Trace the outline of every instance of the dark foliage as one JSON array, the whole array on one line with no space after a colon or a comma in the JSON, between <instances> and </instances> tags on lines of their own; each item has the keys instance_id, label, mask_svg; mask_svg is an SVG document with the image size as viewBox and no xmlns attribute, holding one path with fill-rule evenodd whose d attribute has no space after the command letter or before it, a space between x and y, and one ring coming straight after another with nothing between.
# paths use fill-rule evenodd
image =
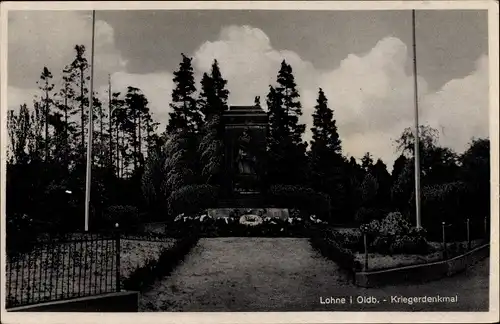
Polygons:
<instances>
[{"instance_id":1,"label":"dark foliage","mask_svg":"<svg viewBox=\"0 0 500 324\"><path fill-rule=\"evenodd\" d=\"M139 214L138 208L133 206L121 205L115 205L107 208L104 215L103 223L101 224L104 228L108 228L110 229L114 228L117 223L121 231L126 231L131 229L135 229L140 223Z\"/></svg>"},{"instance_id":2,"label":"dark foliage","mask_svg":"<svg viewBox=\"0 0 500 324\"><path fill-rule=\"evenodd\" d=\"M358 224L363 224L368 223L374 220L379 220L381 219L387 214L388 210L377 208L373 208L361 207L361 209L360 207L356 213L355 218L355 219Z\"/></svg>"},{"instance_id":3,"label":"dark foliage","mask_svg":"<svg viewBox=\"0 0 500 324\"><path fill-rule=\"evenodd\" d=\"M172 92L172 102L170 106L173 112L169 113L170 119L166 129L168 133L173 133L181 130L185 130L191 132L196 132L200 130L202 126L203 120L202 114L197 106L194 94L196 91L193 68L191 63L192 59L182 54L182 61L179 66L178 70L174 72L174 78L173 80L176 86Z\"/></svg>"},{"instance_id":4,"label":"dark foliage","mask_svg":"<svg viewBox=\"0 0 500 324\"><path fill-rule=\"evenodd\" d=\"M219 191L219 187L208 185L187 185L173 192L170 196L168 200L170 215L176 216L183 213L187 215L190 214L194 214L208 208L212 208L216 207Z\"/></svg>"},{"instance_id":5,"label":"dark foliage","mask_svg":"<svg viewBox=\"0 0 500 324\"><path fill-rule=\"evenodd\" d=\"M327 194L317 192L310 188L291 185L274 185L269 188L267 198L269 203L279 208L293 208L306 211L312 214L316 214L320 219L329 220L331 207L329 198Z\"/></svg>"}]
</instances>

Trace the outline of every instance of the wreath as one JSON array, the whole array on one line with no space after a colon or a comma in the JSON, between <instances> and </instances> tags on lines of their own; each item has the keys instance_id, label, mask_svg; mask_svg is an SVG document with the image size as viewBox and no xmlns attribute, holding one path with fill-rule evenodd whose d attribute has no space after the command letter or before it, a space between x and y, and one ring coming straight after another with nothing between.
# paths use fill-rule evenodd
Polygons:
<instances>
[{"instance_id":1,"label":"wreath","mask_svg":"<svg viewBox=\"0 0 500 324\"><path fill-rule=\"evenodd\" d=\"M248 226L254 226L262 224L263 221L261 217L257 215L249 214L247 214L240 217L239 222L240 224Z\"/></svg>"}]
</instances>

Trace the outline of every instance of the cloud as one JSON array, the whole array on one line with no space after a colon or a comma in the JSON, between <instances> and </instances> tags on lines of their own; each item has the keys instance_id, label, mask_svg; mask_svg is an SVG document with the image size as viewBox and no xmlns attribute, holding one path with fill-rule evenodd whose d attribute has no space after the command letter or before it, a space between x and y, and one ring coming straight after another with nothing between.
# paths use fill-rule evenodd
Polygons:
<instances>
[{"instance_id":1,"label":"cloud","mask_svg":"<svg viewBox=\"0 0 500 324\"><path fill-rule=\"evenodd\" d=\"M284 59L292 66L301 95L304 114L302 120L309 126L305 138L310 139L310 128L318 87L323 88L333 109L343 144L344 153L359 158L367 151L380 158L391 168L396 157L394 143L404 129L414 124L414 78L405 68L410 58L407 47L400 39L393 37L382 38L370 51L362 55L348 55L335 70L321 71L294 52L274 49L268 37L262 30L248 26L229 26L221 31L217 41L203 43L194 54L194 67L200 71L208 71L214 58L219 60L224 77L228 79L228 87L230 91L230 104L252 104L254 96L259 95L264 99L270 83L274 85L280 62ZM487 96L488 92L487 59L486 55L478 61L476 71L465 78L452 80L435 93L429 92L426 80L418 76L421 123L427 123L441 131L441 143L461 152L473 136L487 136L488 107Z\"/></svg>"},{"instance_id":2,"label":"cloud","mask_svg":"<svg viewBox=\"0 0 500 324\"><path fill-rule=\"evenodd\" d=\"M263 104L270 85L275 83L280 64L284 58L292 65L295 77L300 85L314 82L315 70L312 64L301 59L296 53L289 51L279 51L272 48L270 40L262 30L248 26L230 26L222 29L217 41L204 43L193 53L193 64L196 70L202 72L209 71L213 60L217 59L220 63L220 68L223 75L228 81L228 86L230 90L230 104L237 105L253 104L254 96L261 96Z\"/></svg>"},{"instance_id":3,"label":"cloud","mask_svg":"<svg viewBox=\"0 0 500 324\"><path fill-rule=\"evenodd\" d=\"M83 44L88 51L91 47L91 37L92 29L90 12L70 11L46 11L42 13L38 11L9 11L8 39L9 85L21 88L36 86L35 82L37 81L44 66L48 67L56 78L61 70L74 59L74 45ZM96 55L95 65L96 71L105 71L105 73L95 73L95 79L100 83L105 82L108 74L125 68L126 62L117 50L114 43L114 30L110 25L103 21L97 19L95 31L95 49ZM55 83L60 81L54 78Z\"/></svg>"},{"instance_id":4,"label":"cloud","mask_svg":"<svg viewBox=\"0 0 500 324\"><path fill-rule=\"evenodd\" d=\"M469 143L472 137L489 137L489 102L488 89L489 85L488 68L488 57L484 55L476 61L476 70L471 74L461 79L454 79L445 84L438 92L429 94L423 98L421 107L422 121L432 126L440 131L440 141L441 145L449 147L457 151L463 151L465 145Z\"/></svg>"},{"instance_id":5,"label":"cloud","mask_svg":"<svg viewBox=\"0 0 500 324\"><path fill-rule=\"evenodd\" d=\"M412 125L414 116L413 83L413 76L406 73L405 68L408 55L406 45L399 39L392 37L388 37L381 40L367 53L360 56L350 55L342 61L339 68L333 71L322 74L320 83L330 101L330 106L334 109L340 135L343 140L346 153L358 158L368 151L385 161L391 167L394 160L394 141L401 133L404 128ZM419 92L424 93L428 90L424 78L419 78Z\"/></svg>"},{"instance_id":6,"label":"cloud","mask_svg":"<svg viewBox=\"0 0 500 324\"><path fill-rule=\"evenodd\" d=\"M20 106L25 103L29 106L32 104L33 99L34 95L39 93L38 89L33 88L29 89L25 89L8 86L8 93L7 104L9 109L17 110Z\"/></svg>"},{"instance_id":7,"label":"cloud","mask_svg":"<svg viewBox=\"0 0 500 324\"><path fill-rule=\"evenodd\" d=\"M193 54L193 64L198 81L203 72L208 72L214 59L219 61L222 74L227 79L230 92L229 103L235 105L252 104L255 96L260 96L263 105L270 85L275 83L281 61L285 58L292 67L301 96L303 111L302 121L309 126L305 138L309 140L313 112L319 86L323 88L334 111L345 154L360 158L367 150L375 157L379 157L391 168L396 157L394 143L404 128L412 126L414 121L413 78L406 68L410 56L406 46L399 38L389 37L383 38L368 52L358 55L350 54L334 70L318 70L312 64L292 51L274 49L269 38L262 30L249 26L230 26L222 29L216 41L206 41ZM478 59L476 71L463 78L451 80L436 92L430 92L425 79L418 77L421 122L430 124L441 132L441 144L452 148L459 152L463 151L471 137L488 136L488 75L487 56ZM10 31L19 30L20 40L9 39L9 52L19 56L10 56L9 67L20 68L13 73L20 78L37 79L40 67L49 63L53 66L66 62L73 56L72 47L75 43L87 43L88 37L89 21L87 16L70 12L54 14L48 21L35 15L21 13L9 23ZM99 52L95 70L102 71L96 88L103 92L107 90L107 72L112 75L113 91L125 91L128 85L142 89L149 101L155 119L161 122L160 131L164 129L168 117L170 96L173 87L171 70L148 74L131 74L126 71L126 63L115 48L113 28L104 22L98 22L96 48ZM21 89L9 80L9 107L31 98L25 94L33 89ZM26 52L25 44L30 44L30 49ZM11 63L12 57L16 57L16 61ZM72 32L68 34L70 24Z\"/></svg>"}]
</instances>

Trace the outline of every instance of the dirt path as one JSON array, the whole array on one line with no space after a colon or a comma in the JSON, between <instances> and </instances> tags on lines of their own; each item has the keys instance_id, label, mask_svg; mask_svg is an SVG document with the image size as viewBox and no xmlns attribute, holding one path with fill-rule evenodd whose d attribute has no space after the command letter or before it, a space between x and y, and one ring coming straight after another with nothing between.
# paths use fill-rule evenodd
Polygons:
<instances>
[{"instance_id":1,"label":"dirt path","mask_svg":"<svg viewBox=\"0 0 500 324\"><path fill-rule=\"evenodd\" d=\"M307 239L295 238L206 238L201 240L171 276L159 282L149 291L141 296L139 308L143 311L337 311L377 310L384 311L399 310L416 311L420 310L431 311L455 310L459 311L486 310L488 305L488 259L482 262L467 272L453 277L420 285L389 287L378 289L364 289L352 285L336 264L324 258L312 249ZM390 303L390 296L437 296L458 296L458 303L424 304L411 305ZM386 299L388 301L375 304L324 305L320 303L320 297L331 297L336 297L365 296L375 296L380 300Z\"/></svg>"}]
</instances>

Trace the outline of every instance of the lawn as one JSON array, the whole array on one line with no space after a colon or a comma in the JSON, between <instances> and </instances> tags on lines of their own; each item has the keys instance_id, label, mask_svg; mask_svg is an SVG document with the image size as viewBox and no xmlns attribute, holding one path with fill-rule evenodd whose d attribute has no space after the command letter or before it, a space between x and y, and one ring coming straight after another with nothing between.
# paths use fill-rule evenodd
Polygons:
<instances>
[{"instance_id":1,"label":"lawn","mask_svg":"<svg viewBox=\"0 0 500 324\"><path fill-rule=\"evenodd\" d=\"M387 311L442 311L446 310L465 311L486 311L488 306L488 260L483 261L465 273L426 284L385 287L380 289L368 289L355 286L334 262L326 259L312 249L307 239L297 238L202 238L178 268L169 276L158 282L140 297L140 311L182 311L186 312L239 311ZM459 302L451 304L393 304L389 303L369 304L326 305L320 303L320 297L374 296L380 299L390 300L391 295L398 296L459 296Z\"/></svg>"},{"instance_id":2,"label":"lawn","mask_svg":"<svg viewBox=\"0 0 500 324\"><path fill-rule=\"evenodd\" d=\"M141 296L139 308L143 311L189 311L193 310L216 311L229 311L257 307L271 310L276 304L286 302L297 303L304 293L312 292L326 274L335 276L340 284L347 281L336 265L323 258L311 248L307 239L299 238L202 238L180 266L169 277L155 284L152 289ZM291 294L281 294L284 289Z\"/></svg>"},{"instance_id":3,"label":"lawn","mask_svg":"<svg viewBox=\"0 0 500 324\"><path fill-rule=\"evenodd\" d=\"M57 244L53 250L45 250L37 249L23 256L20 261L12 264L7 261L6 268L6 290L7 298L16 304L34 303L43 301L66 298L90 295L114 291L116 286L116 269L115 246L113 240L98 241L100 242L71 244L65 243ZM171 247L175 241L156 242L122 239L120 245L120 275L122 280L130 275L136 268L141 266L151 259L157 259L163 250Z\"/></svg>"}]
</instances>

